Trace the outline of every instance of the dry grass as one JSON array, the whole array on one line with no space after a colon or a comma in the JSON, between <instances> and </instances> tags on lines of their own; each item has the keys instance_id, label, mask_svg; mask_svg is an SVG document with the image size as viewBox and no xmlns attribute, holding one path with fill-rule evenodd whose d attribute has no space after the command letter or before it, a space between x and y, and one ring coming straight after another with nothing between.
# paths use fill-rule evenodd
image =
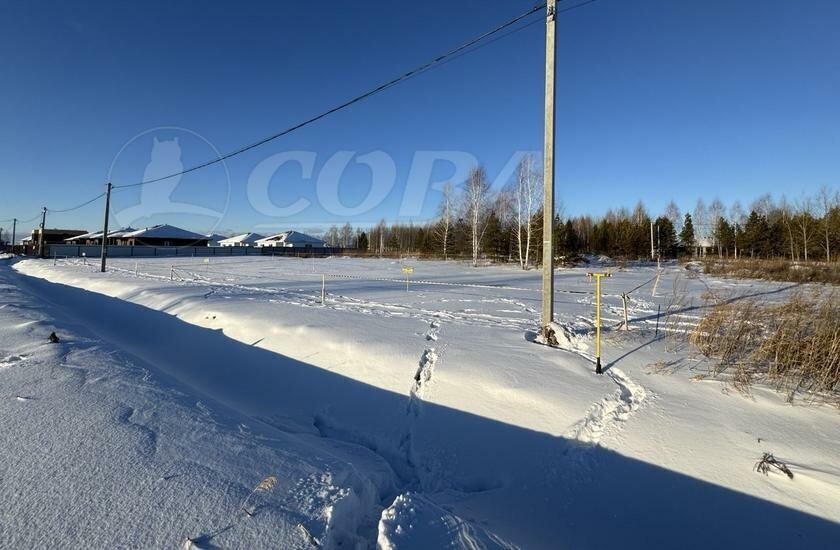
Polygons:
<instances>
[{"instance_id":1,"label":"dry grass","mask_svg":"<svg viewBox=\"0 0 840 550\"><path fill-rule=\"evenodd\" d=\"M836 262L794 262L783 259L730 259L708 258L703 261L703 269L706 274L739 278L752 278L778 281L799 282L818 282L836 284L840 284L840 265Z\"/></svg>"},{"instance_id":2,"label":"dry grass","mask_svg":"<svg viewBox=\"0 0 840 550\"><path fill-rule=\"evenodd\" d=\"M779 304L763 305L756 300L746 299L724 301L714 306L690 334L689 340L704 356L715 359L710 373L715 376L725 375L738 390L745 391L757 380L770 384L787 394L790 402L800 393L825 396L840 406L840 293L832 291L821 294L800 292L791 295L787 301Z\"/></svg>"}]
</instances>

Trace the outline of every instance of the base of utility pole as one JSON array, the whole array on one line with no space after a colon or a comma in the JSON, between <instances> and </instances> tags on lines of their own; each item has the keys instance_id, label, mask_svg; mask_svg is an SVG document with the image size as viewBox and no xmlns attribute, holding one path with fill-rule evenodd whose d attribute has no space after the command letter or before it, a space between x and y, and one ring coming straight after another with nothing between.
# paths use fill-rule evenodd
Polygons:
<instances>
[{"instance_id":1,"label":"base of utility pole","mask_svg":"<svg viewBox=\"0 0 840 550\"><path fill-rule=\"evenodd\" d=\"M104 273L106 270L106 264L108 248L108 228L109 216L110 198L112 186L111 182L107 182L106 185L105 201L104 218L101 247L101 255L100 272Z\"/></svg>"},{"instance_id":2,"label":"base of utility pole","mask_svg":"<svg viewBox=\"0 0 840 550\"><path fill-rule=\"evenodd\" d=\"M602 374L603 372L601 362L601 358L597 356L596 361L596 371L595 369L596 374Z\"/></svg>"},{"instance_id":3,"label":"base of utility pole","mask_svg":"<svg viewBox=\"0 0 840 550\"><path fill-rule=\"evenodd\" d=\"M535 341L542 344L555 347L560 345L554 328L551 324L547 324L542 327Z\"/></svg>"}]
</instances>

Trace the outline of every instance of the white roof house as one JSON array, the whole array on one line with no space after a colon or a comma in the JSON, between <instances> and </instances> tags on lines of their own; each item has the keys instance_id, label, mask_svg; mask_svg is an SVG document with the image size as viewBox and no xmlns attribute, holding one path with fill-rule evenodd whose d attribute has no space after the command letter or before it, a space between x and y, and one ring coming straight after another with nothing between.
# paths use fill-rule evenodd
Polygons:
<instances>
[{"instance_id":1,"label":"white roof house","mask_svg":"<svg viewBox=\"0 0 840 550\"><path fill-rule=\"evenodd\" d=\"M257 241L265 238L264 236L256 233L247 233L239 235L228 238L219 241L219 246L254 246Z\"/></svg>"},{"instance_id":2,"label":"white roof house","mask_svg":"<svg viewBox=\"0 0 840 550\"><path fill-rule=\"evenodd\" d=\"M208 246L220 246L220 242L228 237L227 236L219 234L210 233L205 236L208 238Z\"/></svg>"},{"instance_id":3,"label":"white roof house","mask_svg":"<svg viewBox=\"0 0 840 550\"><path fill-rule=\"evenodd\" d=\"M297 231L290 230L285 232L260 239L254 242L254 246L261 247L285 247L308 248L318 248L327 246L325 241Z\"/></svg>"},{"instance_id":4,"label":"white roof house","mask_svg":"<svg viewBox=\"0 0 840 550\"><path fill-rule=\"evenodd\" d=\"M101 239L103 231L92 232L65 239L64 241L68 243L81 243L93 240ZM136 231L136 229L130 227L127 227L108 232L108 239L118 238L130 232Z\"/></svg>"}]
</instances>

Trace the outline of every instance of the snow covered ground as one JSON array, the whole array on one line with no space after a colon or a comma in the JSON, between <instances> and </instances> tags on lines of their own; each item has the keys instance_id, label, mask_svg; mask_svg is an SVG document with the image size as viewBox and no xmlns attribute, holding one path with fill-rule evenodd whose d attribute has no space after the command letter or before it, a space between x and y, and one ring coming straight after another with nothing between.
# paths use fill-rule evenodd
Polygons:
<instances>
[{"instance_id":1,"label":"snow covered ground","mask_svg":"<svg viewBox=\"0 0 840 550\"><path fill-rule=\"evenodd\" d=\"M472 268L460 263L334 258L252 258L112 259L106 275L78 260L0 262L0 429L7 444L2 465L0 546L84 546L173 547L192 536L205 546L240 547L525 548L682 547L833 547L840 534L840 424L837 409L826 405L787 405L779 394L757 387L748 398L717 381L697 379L702 366L670 333L691 326L703 312L704 297L779 299L796 288L792 284L709 279L670 264L656 282L654 266L589 268L614 272L604 283L604 376L593 374L593 283L582 268L557 271L557 320L565 329L566 351L532 343L539 313L539 274L502 266ZM252 517L236 511L251 489L269 474L278 477L277 488L258 496L259 508ZM752 468L765 450L790 464L795 478L755 473ZM631 331L619 330L626 291ZM52 329L63 339L58 345L45 343ZM319 303L323 280L327 299Z\"/></svg>"}]
</instances>

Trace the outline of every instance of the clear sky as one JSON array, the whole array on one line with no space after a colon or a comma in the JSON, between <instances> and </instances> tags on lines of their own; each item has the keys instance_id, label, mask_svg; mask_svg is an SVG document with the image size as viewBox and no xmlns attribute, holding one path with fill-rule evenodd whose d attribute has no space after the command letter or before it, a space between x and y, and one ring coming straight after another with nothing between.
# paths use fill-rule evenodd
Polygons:
<instances>
[{"instance_id":1,"label":"clear sky","mask_svg":"<svg viewBox=\"0 0 840 550\"><path fill-rule=\"evenodd\" d=\"M390 0L350 2L4 2L0 27L0 218L32 218L43 204L58 211L101 193L108 174L116 185L135 182L173 166L188 166L213 157L212 145L224 153L300 121L415 66L530 8L532 0L394 2ZM567 214L602 213L607 207L631 206L641 198L655 214L673 197L684 210L692 208L696 198L749 201L764 192L796 198L821 186L840 187L840 1L600 0L559 16L556 192ZM397 219L415 151L462 151L474 156L493 179L518 150L542 150L544 26L539 22L290 135L217 166L187 175L145 198L136 189L115 194L116 223L128 219L137 203L168 206L133 225L165 221L197 229L244 230L276 223L277 227ZM325 163L339 151L382 152L395 163L395 184L384 200L365 212L337 215L319 205L314 181ZM287 163L266 180L265 194L280 209L302 198L312 205L287 219L255 210L247 184L261 162L287 150L315 153L313 179L305 179L296 165ZM370 188L371 173L353 161L342 175L337 193L345 207L360 203ZM50 213L47 226L94 228L101 224L101 201L71 213ZM440 194L432 189L410 217L419 220L433 217ZM451 168L436 163L433 176L444 179Z\"/></svg>"}]
</instances>

